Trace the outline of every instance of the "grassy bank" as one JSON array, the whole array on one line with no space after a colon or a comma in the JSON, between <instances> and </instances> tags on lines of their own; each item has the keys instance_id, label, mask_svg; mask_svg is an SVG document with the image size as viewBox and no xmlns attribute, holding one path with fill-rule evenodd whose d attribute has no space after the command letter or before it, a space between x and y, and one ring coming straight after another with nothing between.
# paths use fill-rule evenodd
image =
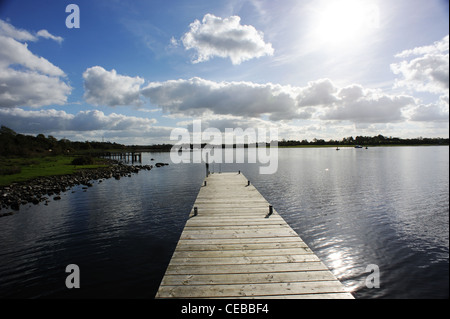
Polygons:
<instances>
[{"instance_id":1,"label":"grassy bank","mask_svg":"<svg viewBox=\"0 0 450 319\"><path fill-rule=\"evenodd\" d=\"M13 157L15 158L0 157L0 186L5 186L15 182L23 182L34 178L46 176L63 175L71 174L80 169L84 169L104 167L108 166L106 163L99 159L94 159L94 164L88 165L71 165L72 161L77 157L73 156L61 156L52 156L26 158Z\"/></svg>"}]
</instances>

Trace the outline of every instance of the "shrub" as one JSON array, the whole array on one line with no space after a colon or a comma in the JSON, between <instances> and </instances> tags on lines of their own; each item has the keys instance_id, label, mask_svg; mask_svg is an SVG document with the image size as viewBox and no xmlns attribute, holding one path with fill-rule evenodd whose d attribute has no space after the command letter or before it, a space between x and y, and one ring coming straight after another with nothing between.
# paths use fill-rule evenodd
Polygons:
<instances>
[{"instance_id":1,"label":"shrub","mask_svg":"<svg viewBox=\"0 0 450 319\"><path fill-rule=\"evenodd\" d=\"M78 157L74 159L71 163L73 165L91 165L95 163L94 158L93 158L90 156L81 156L83 157Z\"/></svg>"}]
</instances>

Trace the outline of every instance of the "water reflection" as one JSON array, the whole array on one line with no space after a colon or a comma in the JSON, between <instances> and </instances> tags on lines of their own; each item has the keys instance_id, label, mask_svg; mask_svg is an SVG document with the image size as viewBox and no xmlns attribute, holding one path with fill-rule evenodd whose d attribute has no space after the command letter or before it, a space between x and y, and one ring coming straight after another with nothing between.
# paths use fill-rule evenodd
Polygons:
<instances>
[{"instance_id":1,"label":"water reflection","mask_svg":"<svg viewBox=\"0 0 450 319\"><path fill-rule=\"evenodd\" d=\"M279 169L275 177L262 176L254 184L341 281L360 298L426 296L419 292L406 291L400 287L405 285L405 278L411 278L407 285L418 283L423 286L429 279L430 274L420 270L423 265L437 264L433 271L447 270L435 276L429 286L442 286L433 295L448 296L448 284L442 284L442 278L448 277L448 147L436 148L374 148L362 151L351 149L343 150L338 154L327 149L279 149ZM383 280L382 288L375 290L365 288L365 267L370 264L379 264Z\"/></svg>"}]
</instances>

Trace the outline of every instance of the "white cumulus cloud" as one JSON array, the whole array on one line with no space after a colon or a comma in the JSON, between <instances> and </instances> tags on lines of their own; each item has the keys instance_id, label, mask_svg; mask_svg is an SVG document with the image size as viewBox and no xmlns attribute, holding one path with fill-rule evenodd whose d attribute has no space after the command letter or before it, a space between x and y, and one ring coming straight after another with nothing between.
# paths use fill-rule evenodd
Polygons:
<instances>
[{"instance_id":1,"label":"white cumulus cloud","mask_svg":"<svg viewBox=\"0 0 450 319\"><path fill-rule=\"evenodd\" d=\"M71 87L64 82L66 75L62 70L43 57L39 57L29 50L27 43L23 43L20 41L36 41L38 37L25 30L21 30L16 28L10 24L0 20L0 108L24 106L37 107L54 104L62 105L66 103L67 97L71 91ZM46 36L52 36L48 31ZM42 33L37 36L43 36Z\"/></svg>"},{"instance_id":2,"label":"white cumulus cloud","mask_svg":"<svg viewBox=\"0 0 450 319\"><path fill-rule=\"evenodd\" d=\"M350 121L356 123L393 123L406 120L403 110L416 104L414 97L403 95L390 95L371 89L365 89L357 84L349 87L343 88L339 91L338 95L339 99L334 103L331 106L320 118L326 120L333 120Z\"/></svg>"},{"instance_id":3,"label":"white cumulus cloud","mask_svg":"<svg viewBox=\"0 0 450 319\"><path fill-rule=\"evenodd\" d=\"M449 122L449 99L448 95L446 96L441 96L439 102L433 103L426 105L422 104L412 109L412 113L410 117L412 121L431 122Z\"/></svg>"},{"instance_id":4,"label":"white cumulus cloud","mask_svg":"<svg viewBox=\"0 0 450 319\"><path fill-rule=\"evenodd\" d=\"M340 88L333 83L330 79L321 79L307 83L306 87L300 88L300 92L297 99L300 106L313 106L315 112L313 117L322 120L349 121L355 123L384 123L397 122L405 120L404 109L415 105L416 101L413 97L405 95L389 95L379 90L366 88L358 84L355 84Z\"/></svg>"},{"instance_id":5,"label":"white cumulus cloud","mask_svg":"<svg viewBox=\"0 0 450 319\"><path fill-rule=\"evenodd\" d=\"M308 83L307 87L302 88L298 96L298 102L299 106L307 106L330 105L338 100L335 94L337 89L332 82L328 79L321 79L316 81L312 81Z\"/></svg>"},{"instance_id":6,"label":"white cumulus cloud","mask_svg":"<svg viewBox=\"0 0 450 319\"><path fill-rule=\"evenodd\" d=\"M65 75L63 71L58 67L54 65L43 57L39 57L34 54L28 49L28 45L25 43L21 43L12 38L0 35L0 67L3 69L7 68L12 65L21 65L29 70L50 76L60 77Z\"/></svg>"},{"instance_id":7,"label":"white cumulus cloud","mask_svg":"<svg viewBox=\"0 0 450 319\"><path fill-rule=\"evenodd\" d=\"M397 80L396 85L408 88L420 92L429 92L437 94L448 94L449 86L449 37L448 35L440 41L436 42L432 45L419 47L401 52L395 56L404 59L400 62L391 64L391 70L401 77Z\"/></svg>"},{"instance_id":8,"label":"white cumulus cloud","mask_svg":"<svg viewBox=\"0 0 450 319\"><path fill-rule=\"evenodd\" d=\"M117 74L116 70L108 71L99 66L95 66L87 69L83 74L85 92L84 97L87 102L96 105L116 106L133 105L141 105L140 94L141 85L144 83L144 79L137 77L131 77Z\"/></svg>"},{"instance_id":9,"label":"white cumulus cloud","mask_svg":"<svg viewBox=\"0 0 450 319\"><path fill-rule=\"evenodd\" d=\"M16 28L9 23L0 19L0 35L15 39L19 41L37 41L37 37L28 31L26 30Z\"/></svg>"},{"instance_id":10,"label":"white cumulus cloud","mask_svg":"<svg viewBox=\"0 0 450 319\"><path fill-rule=\"evenodd\" d=\"M213 57L229 58L233 64L240 64L241 62L267 55L273 55L274 50L271 44L264 41L264 36L262 32L257 30L252 25L241 25L239 16L233 16L226 18L217 17L212 14L206 14L201 21L197 20L190 24L190 28L188 32L184 34L181 40L186 50L193 49L197 51L197 57L193 62L195 63L207 61Z\"/></svg>"}]
</instances>

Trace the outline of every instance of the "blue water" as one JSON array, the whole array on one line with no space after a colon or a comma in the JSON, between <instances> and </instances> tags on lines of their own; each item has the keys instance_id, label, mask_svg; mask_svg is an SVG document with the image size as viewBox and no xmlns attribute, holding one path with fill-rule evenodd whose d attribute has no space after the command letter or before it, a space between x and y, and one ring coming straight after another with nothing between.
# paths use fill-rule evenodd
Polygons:
<instances>
[{"instance_id":1,"label":"blue water","mask_svg":"<svg viewBox=\"0 0 450 319\"><path fill-rule=\"evenodd\" d=\"M278 171L273 175L260 175L258 164L215 164L210 167L216 173L223 171L241 171L353 294L357 298L449 298L449 147L440 147L401 147L360 149L344 148L339 151L330 148L278 149ZM205 175L205 165L192 163L172 164L168 153L148 153L143 156L143 164L150 164L150 158L171 164L117 180L113 179L105 180L86 190L76 187L63 194L61 201L52 201L47 205L28 205L12 216L0 218L0 298L153 298L165 271ZM77 264L80 269L80 289L67 289L65 284L67 264ZM366 285L367 265L378 265L380 272L380 288L368 289Z\"/></svg>"}]
</instances>

